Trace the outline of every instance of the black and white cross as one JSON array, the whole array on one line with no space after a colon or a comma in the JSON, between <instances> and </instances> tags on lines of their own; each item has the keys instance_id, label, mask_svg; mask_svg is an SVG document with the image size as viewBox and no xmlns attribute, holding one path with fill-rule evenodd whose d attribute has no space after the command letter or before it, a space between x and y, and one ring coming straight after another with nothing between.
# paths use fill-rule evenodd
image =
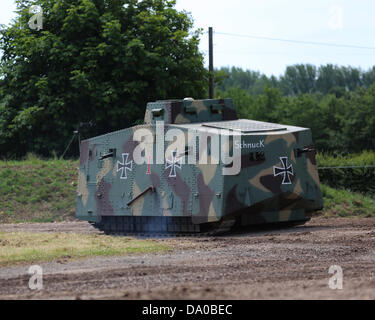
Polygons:
<instances>
[{"instance_id":1,"label":"black and white cross","mask_svg":"<svg viewBox=\"0 0 375 320\"><path fill-rule=\"evenodd\" d=\"M120 179L127 179L127 170L132 171L133 161L134 160L128 161L129 154L127 153L123 153L122 156L122 162L118 161L117 162L117 172L121 171L121 174Z\"/></svg>"},{"instance_id":2,"label":"black and white cross","mask_svg":"<svg viewBox=\"0 0 375 320\"><path fill-rule=\"evenodd\" d=\"M281 168L274 166L273 168L274 176L283 175L283 179L282 184L290 184L292 183L290 177L290 175L294 175L293 171L293 167L291 163L289 166L287 166L288 162L288 157L280 157L281 162L283 166L283 168Z\"/></svg>"},{"instance_id":3,"label":"black and white cross","mask_svg":"<svg viewBox=\"0 0 375 320\"><path fill-rule=\"evenodd\" d=\"M181 169L181 158L177 158L177 150L173 151L171 151L172 159L173 160L169 160L167 157L166 160L165 169L171 168L171 170L169 176L170 177L176 177L176 167L180 169Z\"/></svg>"}]
</instances>

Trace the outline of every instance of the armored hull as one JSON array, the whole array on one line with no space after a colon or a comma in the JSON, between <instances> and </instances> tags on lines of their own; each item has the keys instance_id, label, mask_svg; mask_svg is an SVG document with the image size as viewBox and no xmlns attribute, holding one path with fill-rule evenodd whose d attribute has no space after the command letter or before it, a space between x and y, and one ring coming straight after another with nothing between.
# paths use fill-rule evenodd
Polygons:
<instances>
[{"instance_id":1,"label":"armored hull","mask_svg":"<svg viewBox=\"0 0 375 320\"><path fill-rule=\"evenodd\" d=\"M322 208L323 204L310 129L243 119L238 119L231 100L187 100L153 102L147 105L144 124L86 140L81 142L76 212L77 218L91 222L100 229L112 233L218 233L227 231L234 227L256 224L289 222L299 224L309 220L313 212Z\"/></svg>"}]
</instances>

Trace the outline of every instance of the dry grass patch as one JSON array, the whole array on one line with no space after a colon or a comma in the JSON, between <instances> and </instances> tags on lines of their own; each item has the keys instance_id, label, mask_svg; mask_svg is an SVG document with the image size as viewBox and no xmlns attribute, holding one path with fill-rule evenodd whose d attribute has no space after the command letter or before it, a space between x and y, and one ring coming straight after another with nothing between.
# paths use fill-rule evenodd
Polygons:
<instances>
[{"instance_id":1,"label":"dry grass patch","mask_svg":"<svg viewBox=\"0 0 375 320\"><path fill-rule=\"evenodd\" d=\"M22 263L29 263L50 261L54 261L60 259L68 259L98 256L112 256L130 254L150 253L163 252L171 249L169 246L160 243L156 240L141 240L124 237L117 237L102 235L86 235L66 233L38 233L16 232L0 232L0 266Z\"/></svg>"}]
</instances>

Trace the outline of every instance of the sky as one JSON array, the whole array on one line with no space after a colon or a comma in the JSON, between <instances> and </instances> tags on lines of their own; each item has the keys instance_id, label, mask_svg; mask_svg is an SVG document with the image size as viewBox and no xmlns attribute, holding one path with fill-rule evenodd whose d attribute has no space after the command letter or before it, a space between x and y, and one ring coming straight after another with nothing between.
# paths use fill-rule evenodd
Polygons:
<instances>
[{"instance_id":1,"label":"sky","mask_svg":"<svg viewBox=\"0 0 375 320\"><path fill-rule=\"evenodd\" d=\"M189 11L194 20L194 28L203 28L205 33L211 25L214 31L214 64L216 68L224 66L235 66L260 72L265 74L278 76L285 71L286 66L301 63L310 63L316 65L331 63L339 65L359 67L365 70L375 65L375 37L373 36L375 28L375 0L269 0L232 0L228 1L220 0L177 0L176 9ZM9 24L14 17L15 4L13 0L0 0L0 24ZM208 34L204 33L201 39L200 50L205 54L207 67L208 63ZM350 47L303 44L298 41L346 45ZM249 38L255 37L290 40L298 42L290 42ZM245 37L219 34L221 33L249 36ZM358 46L368 49L354 48Z\"/></svg>"}]
</instances>

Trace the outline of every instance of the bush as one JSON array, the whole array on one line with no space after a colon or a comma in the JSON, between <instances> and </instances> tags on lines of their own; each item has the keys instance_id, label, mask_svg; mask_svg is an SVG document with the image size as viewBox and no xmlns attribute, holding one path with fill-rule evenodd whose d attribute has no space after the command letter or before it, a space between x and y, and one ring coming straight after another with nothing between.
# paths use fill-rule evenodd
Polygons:
<instances>
[{"instance_id":1,"label":"bush","mask_svg":"<svg viewBox=\"0 0 375 320\"><path fill-rule=\"evenodd\" d=\"M371 168L341 168L323 169L327 167L375 166L375 153L370 151L365 151L359 154L353 154L344 156L324 154L317 154L317 161L319 169L319 175L321 182L333 188L340 189L347 189L356 192L365 193L371 195L375 195L375 167Z\"/></svg>"}]
</instances>

